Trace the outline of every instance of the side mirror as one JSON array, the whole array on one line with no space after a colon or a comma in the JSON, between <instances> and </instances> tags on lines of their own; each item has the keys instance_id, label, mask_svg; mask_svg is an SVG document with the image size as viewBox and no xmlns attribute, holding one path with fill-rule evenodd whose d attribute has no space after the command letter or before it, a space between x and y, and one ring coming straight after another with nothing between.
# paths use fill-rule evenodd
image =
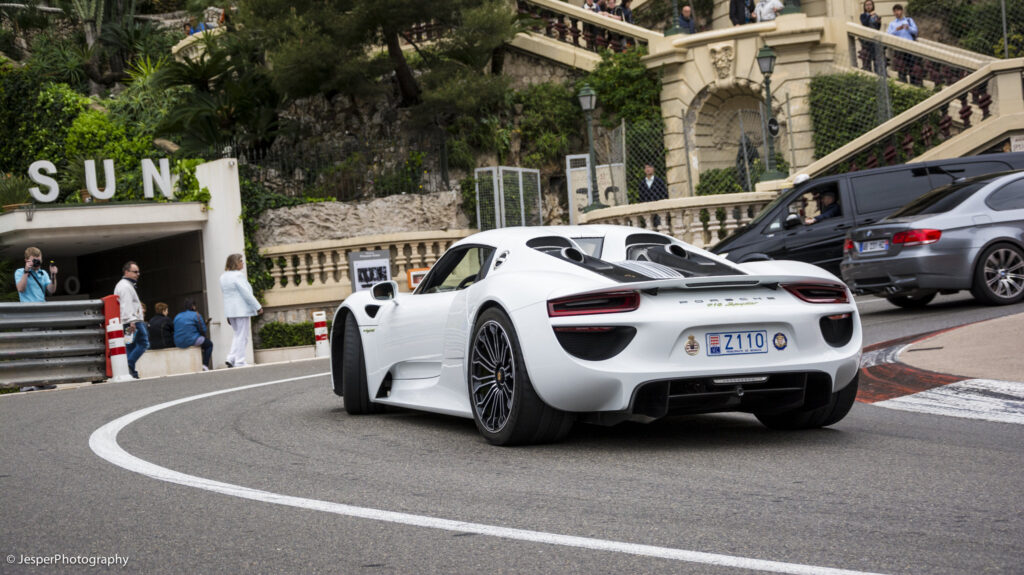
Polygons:
<instances>
[{"instance_id":1,"label":"side mirror","mask_svg":"<svg viewBox=\"0 0 1024 575\"><path fill-rule=\"evenodd\" d=\"M798 226L802 223L802 219L799 214L789 213L784 222L783 227L788 230Z\"/></svg>"},{"instance_id":2,"label":"side mirror","mask_svg":"<svg viewBox=\"0 0 1024 575\"><path fill-rule=\"evenodd\" d=\"M381 301L395 300L398 292L398 287L397 282L393 281L383 282L372 285L371 292L373 299Z\"/></svg>"}]
</instances>

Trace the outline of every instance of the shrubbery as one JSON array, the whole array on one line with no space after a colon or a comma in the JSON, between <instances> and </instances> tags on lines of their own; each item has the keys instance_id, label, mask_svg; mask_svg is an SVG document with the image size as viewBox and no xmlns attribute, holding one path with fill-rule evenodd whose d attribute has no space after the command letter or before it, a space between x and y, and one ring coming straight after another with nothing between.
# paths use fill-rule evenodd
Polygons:
<instances>
[{"instance_id":1,"label":"shrubbery","mask_svg":"<svg viewBox=\"0 0 1024 575\"><path fill-rule=\"evenodd\" d=\"M315 344L314 326L313 322L305 322L290 324L279 322L267 322L258 331L259 343L258 349L268 349L272 348L302 346ZM327 325L328 333L331 333L332 321L328 320Z\"/></svg>"}]
</instances>

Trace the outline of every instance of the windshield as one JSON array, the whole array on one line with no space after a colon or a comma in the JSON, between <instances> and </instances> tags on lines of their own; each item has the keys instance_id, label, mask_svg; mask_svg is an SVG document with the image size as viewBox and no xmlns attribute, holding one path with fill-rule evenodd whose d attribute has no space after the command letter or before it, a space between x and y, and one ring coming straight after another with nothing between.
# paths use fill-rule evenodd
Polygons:
<instances>
[{"instance_id":1,"label":"windshield","mask_svg":"<svg viewBox=\"0 0 1024 575\"><path fill-rule=\"evenodd\" d=\"M919 197L890 215L888 219L895 219L901 217L943 213L952 210L987 184L987 180L947 185L933 190Z\"/></svg>"},{"instance_id":2,"label":"windshield","mask_svg":"<svg viewBox=\"0 0 1024 575\"><path fill-rule=\"evenodd\" d=\"M778 196L757 214L748 225L751 226L756 226L766 218L774 209L777 206L785 200L792 188L781 191Z\"/></svg>"}]
</instances>

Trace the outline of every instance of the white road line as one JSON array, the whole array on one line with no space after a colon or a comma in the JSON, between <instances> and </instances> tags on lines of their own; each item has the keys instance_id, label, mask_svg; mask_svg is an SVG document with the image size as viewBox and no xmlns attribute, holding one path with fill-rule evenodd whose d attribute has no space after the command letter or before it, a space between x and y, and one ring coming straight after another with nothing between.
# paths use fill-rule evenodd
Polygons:
<instances>
[{"instance_id":1,"label":"white road line","mask_svg":"<svg viewBox=\"0 0 1024 575\"><path fill-rule=\"evenodd\" d=\"M872 405L907 411L1007 423L1024 424L1024 384L1004 381L980 379L971 379L945 385L917 393L874 403Z\"/></svg>"},{"instance_id":2,"label":"white road line","mask_svg":"<svg viewBox=\"0 0 1024 575\"><path fill-rule=\"evenodd\" d=\"M216 481L171 470L143 460L124 451L117 442L118 433L127 426L150 414L178 405L227 393L327 375L320 373L311 375L249 385L192 396L156 405L130 413L106 424L92 433L89 442L90 448L100 457L117 466L155 479L251 500L331 513L345 516L462 533L471 533L516 540L712 565L769 572L802 575L880 575L866 572L764 560L640 544L503 527L394 512L284 495Z\"/></svg>"}]
</instances>

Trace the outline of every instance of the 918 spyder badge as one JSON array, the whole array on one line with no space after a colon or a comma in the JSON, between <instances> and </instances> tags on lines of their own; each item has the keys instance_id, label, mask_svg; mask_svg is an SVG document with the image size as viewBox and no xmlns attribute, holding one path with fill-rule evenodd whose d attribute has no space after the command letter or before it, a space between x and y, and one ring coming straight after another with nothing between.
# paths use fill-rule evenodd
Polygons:
<instances>
[{"instance_id":1,"label":"918 spyder badge","mask_svg":"<svg viewBox=\"0 0 1024 575\"><path fill-rule=\"evenodd\" d=\"M784 334L780 332L775 334L773 338L773 343L774 347L778 350L783 350L787 347L788 343L788 339Z\"/></svg>"},{"instance_id":2,"label":"918 spyder badge","mask_svg":"<svg viewBox=\"0 0 1024 575\"><path fill-rule=\"evenodd\" d=\"M699 344L693 335L689 335L687 341L684 346L685 351L688 355L693 356L697 355L700 351L700 346Z\"/></svg>"}]
</instances>

